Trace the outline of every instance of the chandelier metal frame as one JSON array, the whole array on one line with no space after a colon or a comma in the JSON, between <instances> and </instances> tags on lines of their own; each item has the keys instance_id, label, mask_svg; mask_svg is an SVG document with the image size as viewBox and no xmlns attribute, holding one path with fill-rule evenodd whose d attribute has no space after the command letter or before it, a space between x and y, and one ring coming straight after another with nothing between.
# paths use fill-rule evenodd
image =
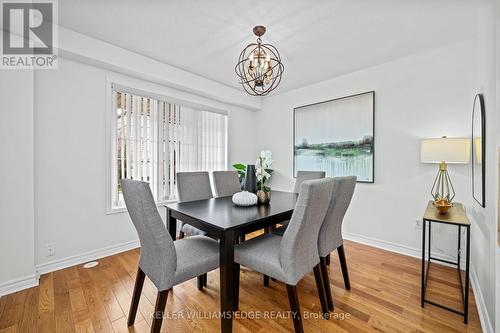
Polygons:
<instances>
[{"instance_id":1,"label":"chandelier metal frame","mask_svg":"<svg viewBox=\"0 0 500 333\"><path fill-rule=\"evenodd\" d=\"M274 90L280 83L284 69L280 54L276 47L270 44L263 44L260 37L266 32L266 28L263 26L257 26L252 30L257 37L257 43L248 44L241 52L239 56L238 62L235 67L235 71L240 80L239 82L247 93L254 96L264 96ZM258 59L267 57L265 61L269 61L269 65L267 69L256 76L251 76L249 72L252 67L252 61L257 54Z\"/></svg>"}]
</instances>

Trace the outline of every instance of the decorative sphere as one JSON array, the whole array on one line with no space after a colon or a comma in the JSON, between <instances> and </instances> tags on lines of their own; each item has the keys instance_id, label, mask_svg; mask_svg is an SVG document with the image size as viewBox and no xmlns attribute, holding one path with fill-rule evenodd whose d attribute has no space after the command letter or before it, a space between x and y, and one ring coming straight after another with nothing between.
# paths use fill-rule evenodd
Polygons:
<instances>
[{"instance_id":1,"label":"decorative sphere","mask_svg":"<svg viewBox=\"0 0 500 333\"><path fill-rule=\"evenodd\" d=\"M240 206L249 206L256 205L257 201L257 196L253 193L247 191L244 191L236 193L232 196L232 201L235 205Z\"/></svg>"}]
</instances>

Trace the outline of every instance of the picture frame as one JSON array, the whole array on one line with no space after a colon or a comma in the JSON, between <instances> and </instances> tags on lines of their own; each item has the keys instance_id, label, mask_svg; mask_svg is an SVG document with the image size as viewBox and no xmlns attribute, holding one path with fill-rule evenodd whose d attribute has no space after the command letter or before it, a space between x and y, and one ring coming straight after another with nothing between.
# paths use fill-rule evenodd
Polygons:
<instances>
[{"instance_id":1,"label":"picture frame","mask_svg":"<svg viewBox=\"0 0 500 333\"><path fill-rule=\"evenodd\" d=\"M356 175L358 182L367 183L374 183L375 179L375 91L369 91L346 96L293 108L293 177L299 170L312 171L325 171L327 177L347 176Z\"/></svg>"},{"instance_id":2,"label":"picture frame","mask_svg":"<svg viewBox=\"0 0 500 333\"><path fill-rule=\"evenodd\" d=\"M476 94L474 98L472 116L472 120L471 143L472 143L471 156L472 186L472 195L475 201L484 208L486 206L485 202L486 186L485 178L486 172L485 168L486 164L485 158L486 154L486 128L485 109L484 98L482 94Z\"/></svg>"}]
</instances>

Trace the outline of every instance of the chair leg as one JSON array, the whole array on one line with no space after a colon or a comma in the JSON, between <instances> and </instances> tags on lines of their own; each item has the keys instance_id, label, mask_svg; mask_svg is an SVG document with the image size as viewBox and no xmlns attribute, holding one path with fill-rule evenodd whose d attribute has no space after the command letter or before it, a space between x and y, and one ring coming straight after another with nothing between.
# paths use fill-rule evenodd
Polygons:
<instances>
[{"instance_id":1,"label":"chair leg","mask_svg":"<svg viewBox=\"0 0 500 333\"><path fill-rule=\"evenodd\" d=\"M265 275L263 277L263 283L265 287L268 287L269 285L269 276ZM271 226L266 226L268 227L264 227L264 233L267 234L272 232L272 230Z\"/></svg>"},{"instance_id":2,"label":"chair leg","mask_svg":"<svg viewBox=\"0 0 500 333\"><path fill-rule=\"evenodd\" d=\"M323 314L323 317L328 320L330 317L330 315L327 303L325 291L324 282L322 276L322 272L319 264L314 267L314 274L315 278L319 297Z\"/></svg>"},{"instance_id":3,"label":"chair leg","mask_svg":"<svg viewBox=\"0 0 500 333\"><path fill-rule=\"evenodd\" d=\"M186 224L182 223L181 224L179 232L179 239L183 239L185 237L184 226Z\"/></svg>"},{"instance_id":4,"label":"chair leg","mask_svg":"<svg viewBox=\"0 0 500 333\"><path fill-rule=\"evenodd\" d=\"M138 271L137 271L133 294L128 318L127 323L128 326L132 326L134 324L138 307L141 294L144 282L145 277L145 273L142 271L140 267L138 267Z\"/></svg>"},{"instance_id":5,"label":"chair leg","mask_svg":"<svg viewBox=\"0 0 500 333\"><path fill-rule=\"evenodd\" d=\"M330 265L330 254L329 254L325 257L326 259L326 265Z\"/></svg>"},{"instance_id":6,"label":"chair leg","mask_svg":"<svg viewBox=\"0 0 500 333\"><path fill-rule=\"evenodd\" d=\"M233 306L233 310L236 311L238 310L239 306L239 295L240 275L240 264L235 263L234 266L234 286L235 290L234 291Z\"/></svg>"},{"instance_id":7,"label":"chair leg","mask_svg":"<svg viewBox=\"0 0 500 333\"><path fill-rule=\"evenodd\" d=\"M156 303L154 312L153 316L153 320L151 328L151 333L159 333L161 328L165 308L169 291L167 290L163 290L165 291L159 291L157 295Z\"/></svg>"},{"instance_id":8,"label":"chair leg","mask_svg":"<svg viewBox=\"0 0 500 333\"><path fill-rule=\"evenodd\" d=\"M326 264L326 257L320 257L320 265L322 276L323 284L324 282L325 292L326 298L329 310L332 311L334 310L334 306L333 301L330 284L328 273L328 267Z\"/></svg>"},{"instance_id":9,"label":"chair leg","mask_svg":"<svg viewBox=\"0 0 500 333\"><path fill-rule=\"evenodd\" d=\"M207 273L206 273L197 277L197 286L198 290L201 290L204 289L202 288L207 286Z\"/></svg>"},{"instance_id":10,"label":"chair leg","mask_svg":"<svg viewBox=\"0 0 500 333\"><path fill-rule=\"evenodd\" d=\"M337 250L343 275L345 287L348 290L352 289L351 288L346 259L345 252L342 244L341 246L337 248Z\"/></svg>"},{"instance_id":11,"label":"chair leg","mask_svg":"<svg viewBox=\"0 0 500 333\"><path fill-rule=\"evenodd\" d=\"M301 314L298 297L296 286L288 285L287 283L286 287L290 305L290 307L292 314L295 331L295 333L302 333L304 332L302 322Z\"/></svg>"}]
</instances>

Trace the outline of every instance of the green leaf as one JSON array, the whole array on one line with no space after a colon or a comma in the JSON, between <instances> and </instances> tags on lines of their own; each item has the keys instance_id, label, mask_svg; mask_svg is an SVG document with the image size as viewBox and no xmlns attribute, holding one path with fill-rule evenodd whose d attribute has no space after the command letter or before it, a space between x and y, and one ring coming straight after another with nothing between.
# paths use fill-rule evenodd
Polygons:
<instances>
[{"instance_id":1,"label":"green leaf","mask_svg":"<svg viewBox=\"0 0 500 333\"><path fill-rule=\"evenodd\" d=\"M239 163L235 163L237 164L233 164L233 167L238 170L246 170L246 165Z\"/></svg>"},{"instance_id":2,"label":"green leaf","mask_svg":"<svg viewBox=\"0 0 500 333\"><path fill-rule=\"evenodd\" d=\"M271 188L269 186L265 186L263 187L264 191L265 193L266 191L266 193L271 191Z\"/></svg>"},{"instance_id":3,"label":"green leaf","mask_svg":"<svg viewBox=\"0 0 500 333\"><path fill-rule=\"evenodd\" d=\"M266 172L270 174L271 174L275 171L272 169L265 169Z\"/></svg>"}]
</instances>

